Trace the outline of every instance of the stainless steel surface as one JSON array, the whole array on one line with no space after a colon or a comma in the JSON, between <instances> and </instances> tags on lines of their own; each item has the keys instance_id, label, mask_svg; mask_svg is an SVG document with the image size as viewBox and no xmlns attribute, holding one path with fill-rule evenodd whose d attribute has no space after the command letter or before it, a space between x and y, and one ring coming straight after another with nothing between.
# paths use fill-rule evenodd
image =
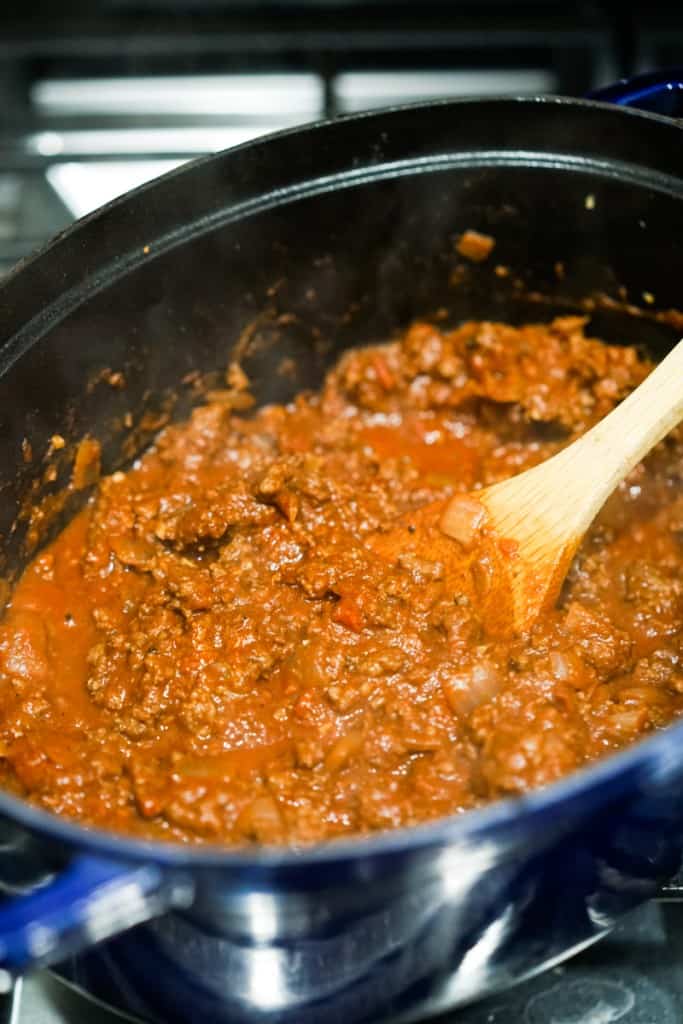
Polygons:
<instances>
[{"instance_id":1,"label":"stainless steel surface","mask_svg":"<svg viewBox=\"0 0 683 1024\"><path fill-rule=\"evenodd\" d=\"M13 1024L96 1024L123 1024L132 1020L79 993L50 973L44 972L23 980L17 995L17 1005L16 1018Z\"/></svg>"},{"instance_id":2,"label":"stainless steel surface","mask_svg":"<svg viewBox=\"0 0 683 1024\"><path fill-rule=\"evenodd\" d=\"M574 959L508 992L447 1015L423 1017L420 1023L445 1024L615 1024L678 1024L683 1018L683 908L651 903L628 916L612 934ZM114 1012L80 993L51 974L44 972L24 980L17 995L17 1010L12 1024L121 1024L132 1019ZM374 1021L367 1024L402 1024L396 1020L384 1022ZM11 1018L3 1016L4 1004L0 1008L0 1023Z\"/></svg>"}]
</instances>

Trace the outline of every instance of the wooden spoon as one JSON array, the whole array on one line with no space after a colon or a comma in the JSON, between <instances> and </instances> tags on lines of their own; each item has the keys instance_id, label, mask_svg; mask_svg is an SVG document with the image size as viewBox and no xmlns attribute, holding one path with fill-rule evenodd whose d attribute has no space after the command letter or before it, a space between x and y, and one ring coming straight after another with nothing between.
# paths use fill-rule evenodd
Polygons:
<instances>
[{"instance_id":1,"label":"wooden spoon","mask_svg":"<svg viewBox=\"0 0 683 1024\"><path fill-rule=\"evenodd\" d=\"M528 631L543 610L555 603L571 562L588 527L610 494L652 447L683 419L683 344L682 340L642 383L607 416L575 442L538 466L490 487L429 506L403 518L399 526L373 540L372 547L384 557L418 565L422 562L436 566L439 577L458 600L476 602L486 630L495 637Z\"/></svg>"}]
</instances>

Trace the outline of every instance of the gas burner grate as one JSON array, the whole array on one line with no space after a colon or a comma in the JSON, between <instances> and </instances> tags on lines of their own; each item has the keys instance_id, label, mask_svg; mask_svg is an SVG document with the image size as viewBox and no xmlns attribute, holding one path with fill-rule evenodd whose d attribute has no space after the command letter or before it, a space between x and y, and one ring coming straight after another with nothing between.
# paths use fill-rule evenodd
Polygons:
<instances>
[{"instance_id":1,"label":"gas burner grate","mask_svg":"<svg viewBox=\"0 0 683 1024\"><path fill-rule=\"evenodd\" d=\"M133 186L197 156L223 149L275 130L377 106L469 94L559 92L579 95L624 72L613 15L591 0L577 3L570 11L559 0L428 2L372 0L242 0L237 5L208 0L96 0L87 5L61 0L58 16L52 5L4 0L0 53L0 274L72 221Z\"/></svg>"}]
</instances>

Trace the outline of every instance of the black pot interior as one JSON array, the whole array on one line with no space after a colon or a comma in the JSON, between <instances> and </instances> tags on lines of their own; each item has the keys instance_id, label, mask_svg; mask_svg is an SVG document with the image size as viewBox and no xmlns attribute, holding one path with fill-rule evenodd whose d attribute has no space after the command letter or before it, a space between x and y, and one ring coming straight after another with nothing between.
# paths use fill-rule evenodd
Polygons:
<instances>
[{"instance_id":1,"label":"black pot interior","mask_svg":"<svg viewBox=\"0 0 683 1024\"><path fill-rule=\"evenodd\" d=\"M45 274L64 275L64 289L78 260L80 284L60 306L18 330L7 307L4 315L11 327L0 380L1 573L10 578L27 558L26 536L31 510L42 502L47 528L37 534L46 540L85 498L87 492L65 494L75 443L88 434L102 442L105 472L127 464L150 441L164 414L181 417L237 352L253 382L258 402L286 400L301 388L317 386L327 366L343 348L382 339L417 316L437 316L448 324L470 317L516 321L550 319L554 314L583 311L585 298L601 292L617 302L591 311L591 332L610 341L641 344L658 357L677 339L676 320L660 314L681 304L679 267L683 264L683 183L630 164L509 154L504 160L477 155L353 177L341 175L284 202L271 197L236 216L215 217L158 242L152 217L146 224L149 252L139 246L125 261L101 271L98 252L114 244L111 225L135 216L136 204L158 201L164 190L154 187L86 225L18 274L5 291L5 300L34 291L39 314ZM469 228L492 234L497 242L490 258L481 264L467 263L454 248L458 235ZM211 178L211 163L183 172L172 184L188 208ZM49 438L56 433L66 438L67 447L51 456ZM223 158L214 188L223 188L231 165ZM636 132L640 122L632 118L625 127Z\"/></svg>"}]
</instances>

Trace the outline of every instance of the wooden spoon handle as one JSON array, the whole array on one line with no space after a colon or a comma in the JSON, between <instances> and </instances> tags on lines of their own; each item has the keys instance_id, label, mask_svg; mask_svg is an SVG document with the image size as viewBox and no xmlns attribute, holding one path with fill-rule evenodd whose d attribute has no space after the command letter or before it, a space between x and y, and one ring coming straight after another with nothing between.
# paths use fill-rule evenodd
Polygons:
<instances>
[{"instance_id":1,"label":"wooden spoon handle","mask_svg":"<svg viewBox=\"0 0 683 1024\"><path fill-rule=\"evenodd\" d=\"M557 463L558 500L563 503L571 521L573 532L583 535L604 502L635 465L683 418L683 341L680 341L647 378L608 415L576 442L549 461Z\"/></svg>"}]
</instances>

